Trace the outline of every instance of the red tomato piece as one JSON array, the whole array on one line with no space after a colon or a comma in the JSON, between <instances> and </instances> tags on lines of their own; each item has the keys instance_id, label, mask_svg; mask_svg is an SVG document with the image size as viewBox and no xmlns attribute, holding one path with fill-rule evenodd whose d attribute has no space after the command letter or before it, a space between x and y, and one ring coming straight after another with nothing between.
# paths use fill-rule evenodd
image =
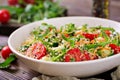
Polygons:
<instances>
[{"instance_id":1,"label":"red tomato piece","mask_svg":"<svg viewBox=\"0 0 120 80\"><path fill-rule=\"evenodd\" d=\"M110 48L114 50L114 54L116 54L120 52L120 47L115 44L109 44L110 47L112 47Z\"/></svg>"},{"instance_id":2,"label":"red tomato piece","mask_svg":"<svg viewBox=\"0 0 120 80\"><path fill-rule=\"evenodd\" d=\"M73 48L75 49L71 49L68 51L67 52L65 56L65 62L71 62L73 60L77 62L78 61L82 61L91 60L89 53L86 51L85 51L82 53L79 48Z\"/></svg>"},{"instance_id":3,"label":"red tomato piece","mask_svg":"<svg viewBox=\"0 0 120 80\"><path fill-rule=\"evenodd\" d=\"M105 30L105 32L109 37L111 33L110 30Z\"/></svg>"},{"instance_id":4,"label":"red tomato piece","mask_svg":"<svg viewBox=\"0 0 120 80\"><path fill-rule=\"evenodd\" d=\"M80 49L76 48L74 48L69 50L68 50L65 56L65 62L71 62L73 60L77 61L81 61L80 55L81 57L81 53Z\"/></svg>"},{"instance_id":5,"label":"red tomato piece","mask_svg":"<svg viewBox=\"0 0 120 80\"><path fill-rule=\"evenodd\" d=\"M4 59L7 59L12 52L9 47L10 46L4 46L1 51L1 54Z\"/></svg>"},{"instance_id":6,"label":"red tomato piece","mask_svg":"<svg viewBox=\"0 0 120 80\"><path fill-rule=\"evenodd\" d=\"M8 4L14 6L18 4L18 0L8 0Z\"/></svg>"},{"instance_id":7,"label":"red tomato piece","mask_svg":"<svg viewBox=\"0 0 120 80\"><path fill-rule=\"evenodd\" d=\"M98 36L98 34L93 34L87 33L83 33L83 35L84 37L89 39L92 40Z\"/></svg>"},{"instance_id":8,"label":"red tomato piece","mask_svg":"<svg viewBox=\"0 0 120 80\"><path fill-rule=\"evenodd\" d=\"M99 58L98 57L96 54L90 54L90 60L94 60Z\"/></svg>"},{"instance_id":9,"label":"red tomato piece","mask_svg":"<svg viewBox=\"0 0 120 80\"><path fill-rule=\"evenodd\" d=\"M108 45L112 48L110 49L114 49L118 47L117 46L116 44L110 44Z\"/></svg>"},{"instance_id":10,"label":"red tomato piece","mask_svg":"<svg viewBox=\"0 0 120 80\"><path fill-rule=\"evenodd\" d=\"M86 51L84 51L84 59L86 60L90 60L90 56L88 52Z\"/></svg>"},{"instance_id":11,"label":"red tomato piece","mask_svg":"<svg viewBox=\"0 0 120 80\"><path fill-rule=\"evenodd\" d=\"M34 4L35 2L35 0L24 0L24 2L26 2L28 4Z\"/></svg>"},{"instance_id":12,"label":"red tomato piece","mask_svg":"<svg viewBox=\"0 0 120 80\"><path fill-rule=\"evenodd\" d=\"M120 47L118 47L114 49L114 54L118 54L120 51Z\"/></svg>"},{"instance_id":13,"label":"red tomato piece","mask_svg":"<svg viewBox=\"0 0 120 80\"><path fill-rule=\"evenodd\" d=\"M34 44L30 47L28 48L27 53L27 54L31 54L29 53L32 52L32 55L35 57L33 58L40 59L44 56L46 55L46 49L44 45L40 43L36 43ZM32 51L29 50L33 49L32 50Z\"/></svg>"},{"instance_id":14,"label":"red tomato piece","mask_svg":"<svg viewBox=\"0 0 120 80\"><path fill-rule=\"evenodd\" d=\"M0 10L0 22L3 23L7 23L9 21L10 17L10 12L8 10L4 9Z\"/></svg>"}]
</instances>

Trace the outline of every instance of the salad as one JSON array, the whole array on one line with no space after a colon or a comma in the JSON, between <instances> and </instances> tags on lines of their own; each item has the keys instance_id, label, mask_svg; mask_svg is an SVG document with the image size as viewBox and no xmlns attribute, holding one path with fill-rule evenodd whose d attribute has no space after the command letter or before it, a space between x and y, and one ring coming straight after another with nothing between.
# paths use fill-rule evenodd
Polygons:
<instances>
[{"instance_id":1,"label":"salad","mask_svg":"<svg viewBox=\"0 0 120 80\"><path fill-rule=\"evenodd\" d=\"M72 23L66 24L62 26L58 29L53 25L45 23L42 23L41 26L38 27L33 29L33 31L31 31L30 35L21 45L19 49L19 50L22 54L35 59L48 61L59 62L75 62L92 60L104 58L117 54L120 52L120 34L117 32L116 32L114 28L101 26L102 25L89 27L87 26L89 25L85 24L81 26L76 26L76 25Z\"/></svg>"}]
</instances>

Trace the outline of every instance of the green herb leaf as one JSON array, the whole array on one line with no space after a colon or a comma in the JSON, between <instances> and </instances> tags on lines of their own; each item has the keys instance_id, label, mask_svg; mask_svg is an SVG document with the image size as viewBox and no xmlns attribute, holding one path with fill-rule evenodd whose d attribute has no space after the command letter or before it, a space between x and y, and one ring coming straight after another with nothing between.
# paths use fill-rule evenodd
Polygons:
<instances>
[{"instance_id":1,"label":"green herb leaf","mask_svg":"<svg viewBox=\"0 0 120 80\"><path fill-rule=\"evenodd\" d=\"M70 44L73 48L75 46L75 42L76 38L70 37L71 38L66 38L63 34L62 37L65 41L70 42Z\"/></svg>"},{"instance_id":2,"label":"green herb leaf","mask_svg":"<svg viewBox=\"0 0 120 80\"><path fill-rule=\"evenodd\" d=\"M101 33L102 31L102 36L104 37L106 41L110 40L110 39L106 33L102 30Z\"/></svg>"},{"instance_id":3,"label":"green herb leaf","mask_svg":"<svg viewBox=\"0 0 120 80\"><path fill-rule=\"evenodd\" d=\"M66 26L66 30L65 31L69 34L73 33L76 29L75 25L71 23L70 24L66 24L65 28Z\"/></svg>"},{"instance_id":4,"label":"green herb leaf","mask_svg":"<svg viewBox=\"0 0 120 80\"><path fill-rule=\"evenodd\" d=\"M64 48L62 49L62 53L57 56L52 58L53 61L55 61L59 59L63 56L64 56L67 50L68 49Z\"/></svg>"},{"instance_id":5,"label":"green herb leaf","mask_svg":"<svg viewBox=\"0 0 120 80\"><path fill-rule=\"evenodd\" d=\"M15 55L10 55L4 62L0 63L0 67L1 69L6 68L8 68L10 65L12 61L13 63L14 59L15 61L16 59Z\"/></svg>"},{"instance_id":6,"label":"green herb leaf","mask_svg":"<svg viewBox=\"0 0 120 80\"><path fill-rule=\"evenodd\" d=\"M87 28L88 24L84 24L81 29L84 31L87 31Z\"/></svg>"},{"instance_id":7,"label":"green herb leaf","mask_svg":"<svg viewBox=\"0 0 120 80\"><path fill-rule=\"evenodd\" d=\"M20 51L24 52L25 51L32 45L30 44L26 45L24 45L20 47Z\"/></svg>"},{"instance_id":8,"label":"green herb leaf","mask_svg":"<svg viewBox=\"0 0 120 80\"><path fill-rule=\"evenodd\" d=\"M66 41L69 42L69 39L67 38L62 34L62 38Z\"/></svg>"},{"instance_id":9,"label":"green herb leaf","mask_svg":"<svg viewBox=\"0 0 120 80\"><path fill-rule=\"evenodd\" d=\"M108 42L105 42L93 44L89 44L84 46L86 50L87 49L96 48L99 46L104 46L108 44L109 42L110 44L109 40Z\"/></svg>"}]
</instances>

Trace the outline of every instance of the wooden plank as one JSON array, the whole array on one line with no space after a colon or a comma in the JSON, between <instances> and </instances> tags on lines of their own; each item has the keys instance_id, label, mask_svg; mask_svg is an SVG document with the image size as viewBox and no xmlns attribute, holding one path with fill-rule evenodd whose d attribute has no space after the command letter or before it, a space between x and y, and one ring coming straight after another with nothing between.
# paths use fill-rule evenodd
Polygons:
<instances>
[{"instance_id":1,"label":"wooden plank","mask_svg":"<svg viewBox=\"0 0 120 80\"><path fill-rule=\"evenodd\" d=\"M13 63L12 64L9 68L5 69L1 69L0 72L0 80L1 80L1 76L2 77L4 78L2 80L6 79L4 80L10 80L8 79L13 80L27 80L31 79L36 76L40 75L41 74L37 72L30 69L21 62L22 61L17 60ZM1 59L0 58L0 60L1 60Z\"/></svg>"}]
</instances>

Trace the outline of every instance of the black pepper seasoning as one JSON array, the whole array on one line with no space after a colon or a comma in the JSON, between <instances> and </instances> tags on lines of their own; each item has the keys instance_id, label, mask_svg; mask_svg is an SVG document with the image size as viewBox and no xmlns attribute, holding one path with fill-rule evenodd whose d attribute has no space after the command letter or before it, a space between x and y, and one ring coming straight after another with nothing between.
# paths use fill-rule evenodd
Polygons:
<instances>
[{"instance_id":1,"label":"black pepper seasoning","mask_svg":"<svg viewBox=\"0 0 120 80\"><path fill-rule=\"evenodd\" d=\"M109 18L109 7L110 1L108 0L93 0L93 4L92 15L96 17L105 18Z\"/></svg>"}]
</instances>

